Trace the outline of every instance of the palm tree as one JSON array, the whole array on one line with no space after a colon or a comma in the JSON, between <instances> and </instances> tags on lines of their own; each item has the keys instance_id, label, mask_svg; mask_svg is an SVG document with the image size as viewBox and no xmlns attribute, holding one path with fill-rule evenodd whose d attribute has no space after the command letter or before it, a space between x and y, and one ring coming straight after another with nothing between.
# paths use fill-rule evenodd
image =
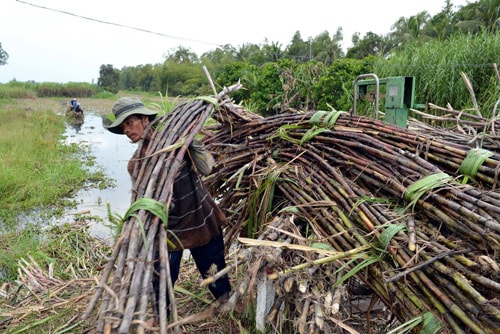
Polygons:
<instances>
[{"instance_id":1,"label":"palm tree","mask_svg":"<svg viewBox=\"0 0 500 334\"><path fill-rule=\"evenodd\" d=\"M271 62L275 62L283 58L284 53L281 47L281 43L277 42L271 42L271 44L267 44L267 42L262 48L262 50L264 54L267 61Z\"/></svg>"},{"instance_id":2,"label":"palm tree","mask_svg":"<svg viewBox=\"0 0 500 334\"><path fill-rule=\"evenodd\" d=\"M424 28L425 31L424 34L440 41L447 39L454 31L454 17L453 6L450 0L446 0L443 9L437 14L428 20Z\"/></svg>"},{"instance_id":3,"label":"palm tree","mask_svg":"<svg viewBox=\"0 0 500 334\"><path fill-rule=\"evenodd\" d=\"M462 31L471 32L479 32L481 29L491 33L498 31L500 26L500 0L481 0L477 2L468 4L462 7L457 14L458 21L457 25Z\"/></svg>"},{"instance_id":4,"label":"palm tree","mask_svg":"<svg viewBox=\"0 0 500 334\"><path fill-rule=\"evenodd\" d=\"M199 61L197 54L191 51L191 49L182 46L178 46L176 50L175 48L173 53L169 53L164 56L166 60L172 61L179 64L186 63L195 63Z\"/></svg>"},{"instance_id":5,"label":"palm tree","mask_svg":"<svg viewBox=\"0 0 500 334\"><path fill-rule=\"evenodd\" d=\"M390 29L395 30L391 35L399 46L408 42L416 42L423 39L426 37L424 29L425 26L430 17L429 13L427 11L423 11L415 15L408 18L402 17L397 21L394 24Z\"/></svg>"}]
</instances>

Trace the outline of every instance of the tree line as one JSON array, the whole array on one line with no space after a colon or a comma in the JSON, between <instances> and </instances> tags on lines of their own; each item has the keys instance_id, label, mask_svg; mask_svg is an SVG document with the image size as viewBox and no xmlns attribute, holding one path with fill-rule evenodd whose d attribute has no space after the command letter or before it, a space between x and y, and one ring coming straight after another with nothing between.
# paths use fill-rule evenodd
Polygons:
<instances>
[{"instance_id":1,"label":"tree line","mask_svg":"<svg viewBox=\"0 0 500 334\"><path fill-rule=\"evenodd\" d=\"M245 88L235 94L234 98L253 110L266 114L274 114L288 108L305 109L317 109L334 108L346 110L352 105L353 80L360 74L375 73L381 77L396 76L416 76L416 99L420 102L431 102L438 104L452 103L457 108L467 106L469 102L462 80L461 71L471 77L474 87L486 108L493 106L498 84L494 66L500 59L498 33L500 25L500 0L479 0L454 10L451 0L445 0L442 10L434 16L425 11L409 17L402 17L393 24L389 33L382 35L369 32L362 36L357 32L351 37L352 45L345 53L341 46L344 37L340 26L334 34L325 31L312 38L304 39L298 31L293 35L289 44L284 46L277 42L265 41L262 45L248 43L237 47L228 44L205 53L199 56L186 47L180 46L167 52L162 63L127 66L119 69L110 64L101 64L97 86L113 94L121 90L132 91L159 92L168 96L193 96L211 94L211 88L201 66L206 66L214 82L221 88L241 81ZM6 62L8 55L0 45L0 65Z\"/></svg>"},{"instance_id":2,"label":"tree line","mask_svg":"<svg viewBox=\"0 0 500 334\"><path fill-rule=\"evenodd\" d=\"M498 41L500 0L481 0L464 6L455 11L450 0L446 0L441 11L432 17L425 11L409 17L402 17L393 24L392 31L385 35L378 35L369 31L364 37L357 33L352 36L352 46L345 53L341 46L343 36L341 27L332 35L326 31L305 41L298 30L293 36L289 45L283 47L280 43L267 41L263 44L244 44L238 47L228 44L198 56L188 48L180 46L166 53L163 63L129 66L118 69L109 64L100 66L98 85L112 92L121 90L159 92L172 96L194 96L212 93L201 65L206 66L215 83L221 87L233 84L240 80L246 88L235 95L237 100L265 114L273 114L287 108L309 109L333 107L346 110L352 103L352 83L357 75L373 72L387 76L413 76L417 72L417 97L424 103L430 98L436 99L432 103L455 103L458 108L467 104L462 93L454 95L447 90L442 90L437 94L427 91L422 81L422 71L417 69L436 61L435 57L451 46L456 48L454 52L475 57L468 59L456 59L460 64L447 63L443 73L453 68L456 74L450 86L459 87L460 71L464 71L475 78L475 73L480 70L477 89L484 91L484 86L490 81L485 73L493 74L492 65L498 61L498 48L494 44ZM427 54L420 54L420 60L409 59L408 51L417 49L427 50ZM472 46L481 48L493 46L494 50L484 50L483 56L469 52ZM397 62L406 58L409 66L403 66ZM432 81L439 87L447 87L444 83ZM470 42L470 38L482 41L478 44ZM468 45L460 45L459 41L465 39ZM451 95L455 101L447 100ZM446 75L443 80L451 79Z\"/></svg>"}]
</instances>

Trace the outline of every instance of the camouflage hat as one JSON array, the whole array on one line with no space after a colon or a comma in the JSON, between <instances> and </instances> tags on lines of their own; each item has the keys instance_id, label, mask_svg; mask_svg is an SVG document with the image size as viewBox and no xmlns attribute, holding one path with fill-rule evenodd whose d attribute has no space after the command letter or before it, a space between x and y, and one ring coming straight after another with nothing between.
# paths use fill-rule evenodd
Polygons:
<instances>
[{"instance_id":1,"label":"camouflage hat","mask_svg":"<svg viewBox=\"0 0 500 334\"><path fill-rule=\"evenodd\" d=\"M148 115L151 121L154 119L158 112L146 108L139 98L133 97L122 97L113 105L112 110L113 115L115 120L111 122L109 119L104 118L103 123L105 128L113 133L118 134L124 134L121 128L121 124L125 121L125 119L131 115L139 114L140 115Z\"/></svg>"}]
</instances>

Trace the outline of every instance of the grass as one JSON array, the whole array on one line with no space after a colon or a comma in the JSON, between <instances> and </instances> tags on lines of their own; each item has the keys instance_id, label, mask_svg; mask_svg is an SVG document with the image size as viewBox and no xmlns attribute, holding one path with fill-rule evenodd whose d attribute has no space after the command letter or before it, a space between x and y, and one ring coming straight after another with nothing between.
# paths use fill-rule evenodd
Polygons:
<instances>
[{"instance_id":1,"label":"grass","mask_svg":"<svg viewBox=\"0 0 500 334\"><path fill-rule=\"evenodd\" d=\"M65 127L63 118L50 109L26 108L12 106L0 109L0 116L3 121L0 125L0 130L2 134L0 138L0 191L3 195L0 200L0 217L4 223L13 222L7 218L26 210L51 207L56 208L69 204L65 199L70 196L83 185L85 181L93 177L85 165L91 162L80 159L85 152L76 144L64 145L61 140Z\"/></svg>"},{"instance_id":2,"label":"grass","mask_svg":"<svg viewBox=\"0 0 500 334\"><path fill-rule=\"evenodd\" d=\"M491 118L494 105L498 99L500 88L500 83L496 77L493 64L498 62L498 54L500 54L500 34L489 34L485 33L477 35L456 35L443 42L430 42L423 45L410 45L400 52L391 55L389 61L381 60L374 65L374 71L380 78L394 76L412 76L416 77L415 103L425 103L430 102L437 105L445 106L449 103L458 110L469 108L473 106L470 95L460 73L463 72L469 76L475 95L483 116Z\"/></svg>"},{"instance_id":3,"label":"grass","mask_svg":"<svg viewBox=\"0 0 500 334\"><path fill-rule=\"evenodd\" d=\"M72 196L85 185L105 183L105 177L99 169L94 167L93 157L89 156L86 148L73 144L68 145L62 140L65 129L65 119L62 115L65 108L66 98L26 98L20 99L0 98L0 130L2 134L0 138L0 195L0 242L2 251L0 257L0 282L16 279L19 258L29 254L42 263L56 262L57 257L50 255L50 251L42 251L42 242L47 242L44 230L49 224L49 218L57 217L64 209L73 205ZM62 249L59 245L55 249Z\"/></svg>"}]
</instances>

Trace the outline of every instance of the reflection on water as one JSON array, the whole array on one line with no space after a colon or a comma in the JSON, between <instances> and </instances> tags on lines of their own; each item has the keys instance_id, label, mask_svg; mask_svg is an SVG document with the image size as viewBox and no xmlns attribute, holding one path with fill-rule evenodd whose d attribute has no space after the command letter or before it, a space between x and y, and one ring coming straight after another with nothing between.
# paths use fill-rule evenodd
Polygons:
<instances>
[{"instance_id":1,"label":"reflection on water","mask_svg":"<svg viewBox=\"0 0 500 334\"><path fill-rule=\"evenodd\" d=\"M111 211L123 216L130 205L131 193L130 195L131 182L126 167L128 161L134 152L136 145L130 143L126 136L113 134L103 128L101 117L92 113L86 112L85 115L84 123L77 126L73 124L68 124L65 134L67 143L76 143L88 146L91 155L95 157L95 162L98 167L102 169L106 176L113 179L116 186L108 189L84 189L78 192L75 197L77 207L67 211L62 221L73 221L73 217L72 213L79 212L89 211L89 215L101 217L106 224L108 222L107 215L107 202L110 203ZM101 237L105 237L109 236L109 229L101 223L96 223L91 227L91 232L97 236Z\"/></svg>"}]
</instances>

